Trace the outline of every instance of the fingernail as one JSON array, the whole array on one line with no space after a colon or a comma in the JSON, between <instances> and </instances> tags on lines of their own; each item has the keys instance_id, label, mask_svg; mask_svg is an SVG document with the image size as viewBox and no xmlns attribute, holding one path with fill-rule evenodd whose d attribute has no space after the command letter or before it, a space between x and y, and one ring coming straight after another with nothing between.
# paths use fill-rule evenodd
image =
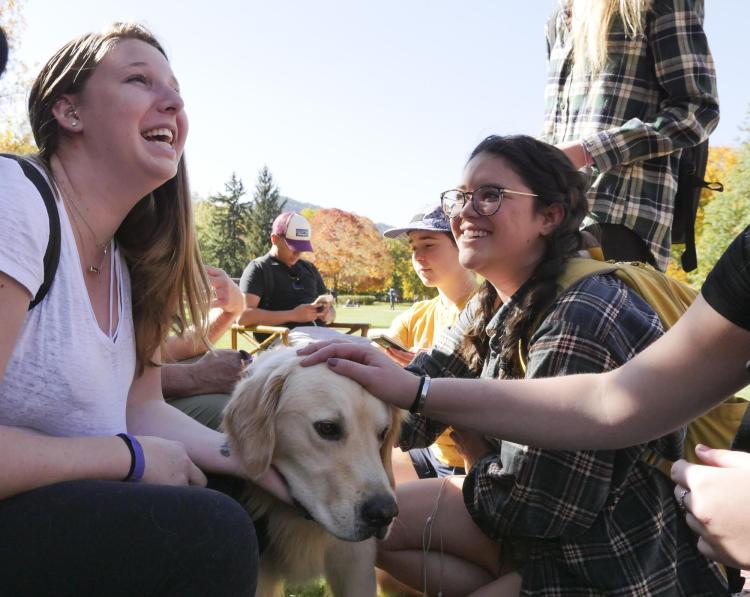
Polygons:
<instances>
[{"instance_id":1,"label":"fingernail","mask_svg":"<svg viewBox=\"0 0 750 597\"><path fill-rule=\"evenodd\" d=\"M706 451L710 449L710 448L702 444L697 444L695 448L696 451Z\"/></svg>"},{"instance_id":2,"label":"fingernail","mask_svg":"<svg viewBox=\"0 0 750 597\"><path fill-rule=\"evenodd\" d=\"M334 357L333 358L329 358L327 361L327 363L330 367L334 367L338 365L339 359Z\"/></svg>"}]
</instances>

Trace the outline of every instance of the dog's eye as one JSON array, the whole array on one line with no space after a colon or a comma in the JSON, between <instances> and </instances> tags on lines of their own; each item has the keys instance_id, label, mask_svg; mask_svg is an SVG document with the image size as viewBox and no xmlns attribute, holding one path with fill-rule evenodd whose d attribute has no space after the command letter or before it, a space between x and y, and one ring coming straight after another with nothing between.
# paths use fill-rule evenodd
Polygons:
<instances>
[{"instance_id":1,"label":"dog's eye","mask_svg":"<svg viewBox=\"0 0 750 597\"><path fill-rule=\"evenodd\" d=\"M341 439L342 435L342 431L340 425L332 421L319 421L314 423L314 427L320 436L324 439L333 441Z\"/></svg>"},{"instance_id":2,"label":"dog's eye","mask_svg":"<svg viewBox=\"0 0 750 597\"><path fill-rule=\"evenodd\" d=\"M385 427L380 433L379 435L379 439L382 443L384 441L388 433L389 429L389 427Z\"/></svg>"}]
</instances>

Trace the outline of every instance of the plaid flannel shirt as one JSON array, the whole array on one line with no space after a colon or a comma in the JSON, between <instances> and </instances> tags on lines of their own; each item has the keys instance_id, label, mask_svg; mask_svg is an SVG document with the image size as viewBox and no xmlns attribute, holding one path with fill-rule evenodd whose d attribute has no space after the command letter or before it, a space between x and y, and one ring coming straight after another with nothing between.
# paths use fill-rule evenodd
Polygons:
<instances>
[{"instance_id":1,"label":"plaid flannel shirt","mask_svg":"<svg viewBox=\"0 0 750 597\"><path fill-rule=\"evenodd\" d=\"M723 579L717 568L696 550L696 539L678 510L673 495L673 482L641 458L650 447L673 459L677 454L664 452L669 442L654 442L618 450L584 451L542 450L489 437L497 452L478 461L466 477L463 494L468 511L481 530L501 544L502 559L515 565L523 576L522 595L579 596L727 595ZM526 375L530 378L605 371L621 365L664 333L657 315L641 298L612 275L590 276L561 295L530 339ZM475 377L458 352L464 330L474 316L477 302L472 302L430 352L418 356L408 369L438 377ZM504 320L517 303L516 297L500 308L487 327L495 331L480 374L484 378L504 378L512 368L500 358L497 348ZM405 419L400 446L404 448L427 446L445 425L411 414ZM681 444L682 433L671 436L671 445Z\"/></svg>"},{"instance_id":2,"label":"plaid flannel shirt","mask_svg":"<svg viewBox=\"0 0 750 597\"><path fill-rule=\"evenodd\" d=\"M593 158L592 182L588 196L592 220L604 223L623 224L645 240L655 257L657 266L666 270L670 254L674 201L677 188L677 171L682 148L696 145L705 140L718 124L719 108L714 64L702 26L703 0L655 0L646 17L645 34L633 40L626 36L621 19L615 18L608 40L609 61L603 71L594 77L573 74L571 32L566 12L567 0L559 0L560 6L555 23L554 35L548 30L548 79L545 91L545 120L542 138L552 144L581 140Z\"/></svg>"}]
</instances>

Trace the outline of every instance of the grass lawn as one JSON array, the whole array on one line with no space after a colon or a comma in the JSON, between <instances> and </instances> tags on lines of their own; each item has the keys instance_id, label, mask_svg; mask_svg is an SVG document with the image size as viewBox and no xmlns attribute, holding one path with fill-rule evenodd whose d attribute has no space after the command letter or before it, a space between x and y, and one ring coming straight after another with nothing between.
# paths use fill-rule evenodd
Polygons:
<instances>
[{"instance_id":1,"label":"grass lawn","mask_svg":"<svg viewBox=\"0 0 750 597\"><path fill-rule=\"evenodd\" d=\"M371 305L365 305L358 307L345 307L339 304L336 308L336 321L343 323L369 323L372 328L385 328L389 327L392 320L399 314L411 307L412 303L403 303L397 304L395 310L391 310L388 303L378 302ZM216 348L225 348L227 349L231 347L231 333L227 332L216 344ZM252 348L248 342L240 336L238 348L248 350Z\"/></svg>"},{"instance_id":2,"label":"grass lawn","mask_svg":"<svg viewBox=\"0 0 750 597\"><path fill-rule=\"evenodd\" d=\"M336 322L345 323L369 323L372 328L388 328L395 316L405 311L412 306L412 303L400 303L395 306L395 310L390 310L388 303L378 302L371 305L365 305L358 307L345 307L339 304L336 308Z\"/></svg>"}]
</instances>

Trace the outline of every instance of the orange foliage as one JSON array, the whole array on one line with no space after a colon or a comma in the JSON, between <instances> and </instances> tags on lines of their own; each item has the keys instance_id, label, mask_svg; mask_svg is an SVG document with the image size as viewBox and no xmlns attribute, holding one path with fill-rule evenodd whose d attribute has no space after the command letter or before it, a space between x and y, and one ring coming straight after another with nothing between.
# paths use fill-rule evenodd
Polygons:
<instances>
[{"instance_id":1,"label":"orange foliage","mask_svg":"<svg viewBox=\"0 0 750 597\"><path fill-rule=\"evenodd\" d=\"M312 241L315 250L310 257L325 279L327 286L339 292L366 292L382 289L393 273L393 262L387 247L380 233L370 219L335 208L317 210L309 219L313 233Z\"/></svg>"}]
</instances>

